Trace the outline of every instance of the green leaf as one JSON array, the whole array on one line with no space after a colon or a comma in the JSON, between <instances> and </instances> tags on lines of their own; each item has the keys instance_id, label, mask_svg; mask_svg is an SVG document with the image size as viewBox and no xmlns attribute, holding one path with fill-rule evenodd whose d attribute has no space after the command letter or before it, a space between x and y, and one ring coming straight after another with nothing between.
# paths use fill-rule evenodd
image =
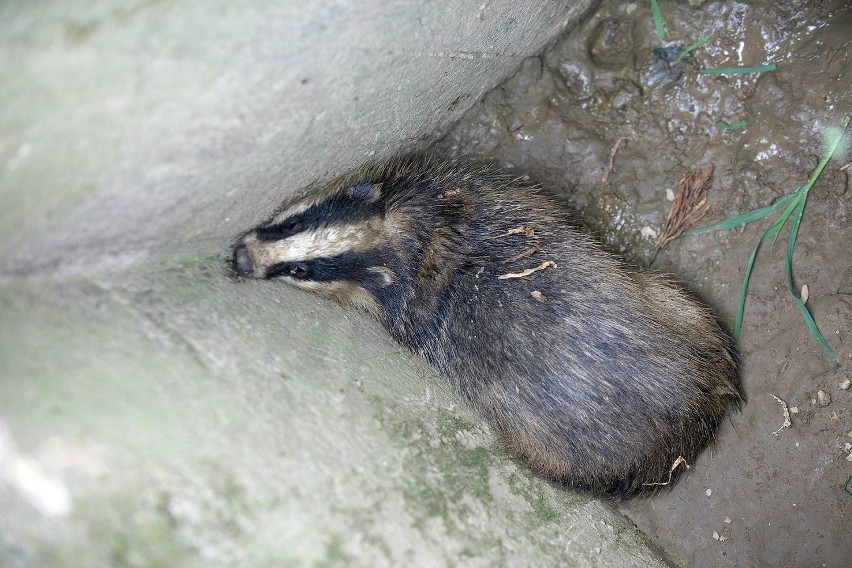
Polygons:
<instances>
[{"instance_id":1,"label":"green leaf","mask_svg":"<svg viewBox=\"0 0 852 568\"><path fill-rule=\"evenodd\" d=\"M686 48L679 54L674 63L678 63L687 55L696 49L702 46L708 42L712 34L708 34Z\"/></svg>"},{"instance_id":2,"label":"green leaf","mask_svg":"<svg viewBox=\"0 0 852 568\"><path fill-rule=\"evenodd\" d=\"M773 242L770 248L773 250L779 234L784 225L793 213L801 200L803 199L802 186L793 193L795 199L770 226L769 230L774 232L774 237Z\"/></svg>"},{"instance_id":3,"label":"green leaf","mask_svg":"<svg viewBox=\"0 0 852 568\"><path fill-rule=\"evenodd\" d=\"M708 69L699 69L698 74L717 75L737 75L768 72L776 71L777 67L773 62L773 64L745 67L723 67Z\"/></svg>"},{"instance_id":4,"label":"green leaf","mask_svg":"<svg viewBox=\"0 0 852 568\"><path fill-rule=\"evenodd\" d=\"M747 120L739 120L732 123L722 120L717 120L716 125L725 130L744 130L747 126Z\"/></svg>"},{"instance_id":5,"label":"green leaf","mask_svg":"<svg viewBox=\"0 0 852 568\"><path fill-rule=\"evenodd\" d=\"M732 217L726 219L709 226L685 231L682 236L696 235L718 230L728 230L759 220L776 211L784 206L796 197L798 190L779 198L776 202L769 206L757 209Z\"/></svg>"},{"instance_id":6,"label":"green leaf","mask_svg":"<svg viewBox=\"0 0 852 568\"><path fill-rule=\"evenodd\" d=\"M733 334L733 342L738 345L742 326L745 302L749 282L756 256L763 240L763 237L761 237L754 249L747 264L743 281L738 301L738 305Z\"/></svg>"},{"instance_id":7,"label":"green leaf","mask_svg":"<svg viewBox=\"0 0 852 568\"><path fill-rule=\"evenodd\" d=\"M656 34L659 39L663 39L665 35L662 20L661 11L657 0L650 0L652 12L653 19L655 27Z\"/></svg>"}]
</instances>

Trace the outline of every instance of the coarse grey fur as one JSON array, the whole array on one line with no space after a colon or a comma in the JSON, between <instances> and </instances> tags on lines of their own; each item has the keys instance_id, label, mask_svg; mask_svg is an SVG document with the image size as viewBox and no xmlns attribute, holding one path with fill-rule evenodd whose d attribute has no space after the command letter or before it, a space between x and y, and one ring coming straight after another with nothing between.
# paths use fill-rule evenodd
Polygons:
<instances>
[{"instance_id":1,"label":"coarse grey fur","mask_svg":"<svg viewBox=\"0 0 852 568\"><path fill-rule=\"evenodd\" d=\"M466 400L485 416L503 443L543 478L617 499L650 494L670 485L712 440L728 409L743 402L733 344L711 313L678 286L658 275L630 270L574 225L566 208L531 184L480 166L448 164L422 157L408 157L360 169L275 215L270 221L243 236L234 253L236 271L257 278L276 277L371 311L397 341L426 358Z\"/></svg>"}]
</instances>

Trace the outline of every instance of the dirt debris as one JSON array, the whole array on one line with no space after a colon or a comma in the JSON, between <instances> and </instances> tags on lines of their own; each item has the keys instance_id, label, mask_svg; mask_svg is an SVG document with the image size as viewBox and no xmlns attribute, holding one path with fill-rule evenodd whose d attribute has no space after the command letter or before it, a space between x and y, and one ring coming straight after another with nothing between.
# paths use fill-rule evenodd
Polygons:
<instances>
[{"instance_id":1,"label":"dirt debris","mask_svg":"<svg viewBox=\"0 0 852 568\"><path fill-rule=\"evenodd\" d=\"M556 263L548 260L543 262L539 265L535 267L527 269L521 272L517 273L509 273L498 276L498 280L502 280L518 278L523 278L529 276L534 273L549 268L553 268L557 267Z\"/></svg>"}]
</instances>

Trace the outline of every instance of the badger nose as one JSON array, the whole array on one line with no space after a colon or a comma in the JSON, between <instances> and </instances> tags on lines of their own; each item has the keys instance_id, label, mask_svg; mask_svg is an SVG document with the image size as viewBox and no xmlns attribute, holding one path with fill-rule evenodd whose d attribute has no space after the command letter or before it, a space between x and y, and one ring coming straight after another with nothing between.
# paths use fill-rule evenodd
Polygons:
<instances>
[{"instance_id":1,"label":"badger nose","mask_svg":"<svg viewBox=\"0 0 852 568\"><path fill-rule=\"evenodd\" d=\"M245 245L238 245L234 251L234 266L238 273L243 276L250 275L253 271L253 264L251 258Z\"/></svg>"}]
</instances>

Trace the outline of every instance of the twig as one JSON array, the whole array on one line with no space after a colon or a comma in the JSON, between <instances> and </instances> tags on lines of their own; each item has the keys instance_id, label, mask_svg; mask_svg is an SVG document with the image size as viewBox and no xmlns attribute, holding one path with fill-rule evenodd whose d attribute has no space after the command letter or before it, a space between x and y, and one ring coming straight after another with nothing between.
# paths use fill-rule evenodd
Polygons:
<instances>
[{"instance_id":1,"label":"twig","mask_svg":"<svg viewBox=\"0 0 852 568\"><path fill-rule=\"evenodd\" d=\"M621 137L616 141L612 147L610 152L608 166L602 177L602 182L607 182L609 177L613 170L615 156L619 149L621 144L629 139L628 137Z\"/></svg>"}]
</instances>

